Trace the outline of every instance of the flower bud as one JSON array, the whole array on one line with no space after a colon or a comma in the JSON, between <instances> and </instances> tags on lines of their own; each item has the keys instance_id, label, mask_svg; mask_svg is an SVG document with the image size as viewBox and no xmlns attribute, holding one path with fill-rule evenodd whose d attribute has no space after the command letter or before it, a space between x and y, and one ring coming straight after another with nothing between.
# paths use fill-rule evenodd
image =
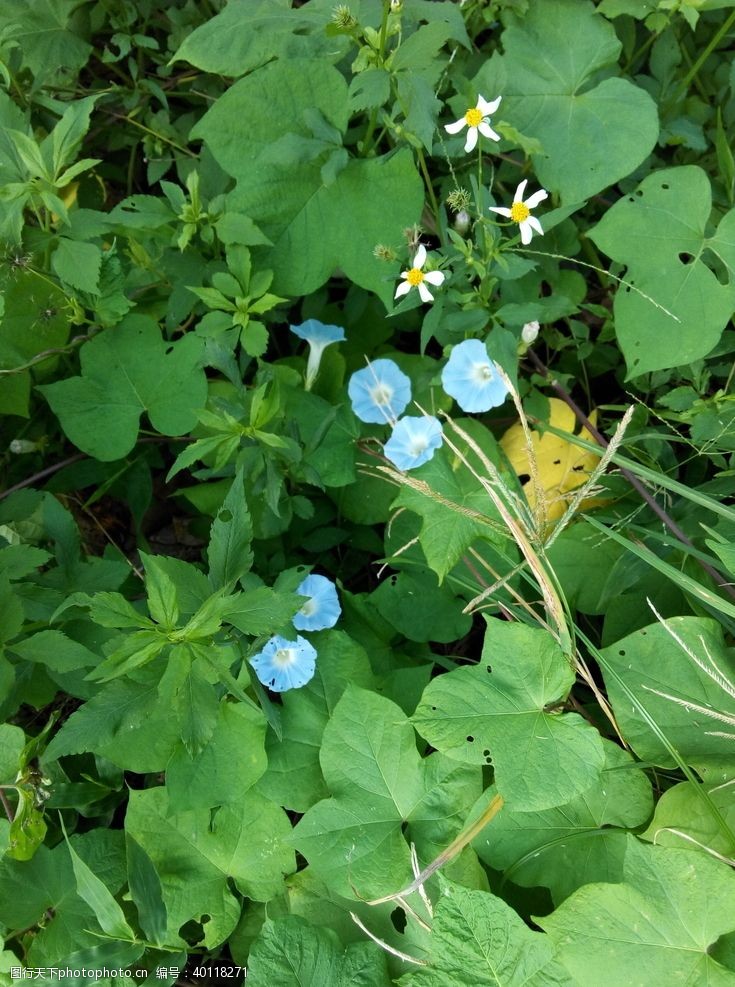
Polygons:
<instances>
[{"instance_id":1,"label":"flower bud","mask_svg":"<svg viewBox=\"0 0 735 987\"><path fill-rule=\"evenodd\" d=\"M538 337L540 326L538 321L531 321L523 326L521 334L522 341L527 345L533 344Z\"/></svg>"},{"instance_id":2,"label":"flower bud","mask_svg":"<svg viewBox=\"0 0 735 987\"><path fill-rule=\"evenodd\" d=\"M13 439L9 445L9 451L13 454L26 454L36 451L38 447L37 443L24 439Z\"/></svg>"},{"instance_id":3,"label":"flower bud","mask_svg":"<svg viewBox=\"0 0 735 987\"><path fill-rule=\"evenodd\" d=\"M454 222L454 229L463 236L467 232L470 226L471 217L467 211L463 209L457 213Z\"/></svg>"}]
</instances>

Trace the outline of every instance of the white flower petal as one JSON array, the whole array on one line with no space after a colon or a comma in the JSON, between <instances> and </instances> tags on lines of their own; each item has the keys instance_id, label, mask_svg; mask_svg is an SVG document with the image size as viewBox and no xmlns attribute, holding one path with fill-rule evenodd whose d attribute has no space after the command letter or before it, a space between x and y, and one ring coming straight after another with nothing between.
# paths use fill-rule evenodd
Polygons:
<instances>
[{"instance_id":1,"label":"white flower petal","mask_svg":"<svg viewBox=\"0 0 735 987\"><path fill-rule=\"evenodd\" d=\"M511 216L511 209L504 207L489 207L489 211L496 213L508 218Z\"/></svg>"},{"instance_id":2,"label":"white flower petal","mask_svg":"<svg viewBox=\"0 0 735 987\"><path fill-rule=\"evenodd\" d=\"M474 149L478 140L478 131L477 127L469 127L464 150L468 153Z\"/></svg>"},{"instance_id":3,"label":"white flower petal","mask_svg":"<svg viewBox=\"0 0 735 987\"><path fill-rule=\"evenodd\" d=\"M426 286L423 280L422 282L419 283L418 288L419 294L423 302L431 302L434 300L433 296Z\"/></svg>"},{"instance_id":4,"label":"white flower petal","mask_svg":"<svg viewBox=\"0 0 735 987\"><path fill-rule=\"evenodd\" d=\"M533 234L531 224L526 220L519 223L521 240L523 245L527 245L531 242Z\"/></svg>"},{"instance_id":5,"label":"white flower petal","mask_svg":"<svg viewBox=\"0 0 735 987\"><path fill-rule=\"evenodd\" d=\"M482 112L483 116L492 115L499 107L502 97L499 97L494 100L489 102L479 95L478 96L477 108Z\"/></svg>"},{"instance_id":6,"label":"white flower petal","mask_svg":"<svg viewBox=\"0 0 735 987\"><path fill-rule=\"evenodd\" d=\"M424 280L437 287L444 283L445 275L442 271L432 271L426 273L424 276Z\"/></svg>"},{"instance_id":7,"label":"white flower petal","mask_svg":"<svg viewBox=\"0 0 735 987\"><path fill-rule=\"evenodd\" d=\"M462 117L454 123L446 125L444 129L448 133L453 135L459 133L466 125L466 121L464 117Z\"/></svg>"},{"instance_id":8,"label":"white flower petal","mask_svg":"<svg viewBox=\"0 0 735 987\"><path fill-rule=\"evenodd\" d=\"M419 244L416 251L413 262L413 267L418 269L422 268L426 260L427 253L423 244Z\"/></svg>"},{"instance_id":9,"label":"white flower petal","mask_svg":"<svg viewBox=\"0 0 735 987\"><path fill-rule=\"evenodd\" d=\"M398 298L403 296L407 294L411 289L411 285L405 280L404 282L398 285L395 293L394 298Z\"/></svg>"},{"instance_id":10,"label":"white flower petal","mask_svg":"<svg viewBox=\"0 0 735 987\"><path fill-rule=\"evenodd\" d=\"M541 202L548 198L548 191L541 189L534 193L527 199L525 203L529 209L533 209Z\"/></svg>"},{"instance_id":11,"label":"white flower petal","mask_svg":"<svg viewBox=\"0 0 735 987\"><path fill-rule=\"evenodd\" d=\"M544 235L543 229L538 219L532 216L529 216L526 222L530 225L533 230L540 235Z\"/></svg>"},{"instance_id":12,"label":"white flower petal","mask_svg":"<svg viewBox=\"0 0 735 987\"><path fill-rule=\"evenodd\" d=\"M500 141L501 137L484 121L482 121L477 128L483 136L494 141Z\"/></svg>"},{"instance_id":13,"label":"white flower petal","mask_svg":"<svg viewBox=\"0 0 735 987\"><path fill-rule=\"evenodd\" d=\"M518 186L515 193L513 198L513 202L523 202L523 194L529 180L525 179Z\"/></svg>"}]
</instances>

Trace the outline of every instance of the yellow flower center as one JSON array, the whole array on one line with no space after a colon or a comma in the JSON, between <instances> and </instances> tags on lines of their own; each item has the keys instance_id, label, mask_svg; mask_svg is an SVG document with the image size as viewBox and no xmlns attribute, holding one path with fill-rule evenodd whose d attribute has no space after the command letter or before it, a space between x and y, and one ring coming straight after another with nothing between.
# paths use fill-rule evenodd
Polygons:
<instances>
[{"instance_id":1,"label":"yellow flower center","mask_svg":"<svg viewBox=\"0 0 735 987\"><path fill-rule=\"evenodd\" d=\"M528 207L524 202L517 201L512 204L510 215L511 220L517 223L520 223L528 219L530 215L530 211Z\"/></svg>"},{"instance_id":2,"label":"yellow flower center","mask_svg":"<svg viewBox=\"0 0 735 987\"><path fill-rule=\"evenodd\" d=\"M424 279L424 273L419 269L415 267L407 271L407 280L410 285L414 287L419 285Z\"/></svg>"},{"instance_id":3,"label":"yellow flower center","mask_svg":"<svg viewBox=\"0 0 735 987\"><path fill-rule=\"evenodd\" d=\"M482 112L477 108L472 108L467 110L465 117L466 124L470 127L477 127L481 122L483 118Z\"/></svg>"}]
</instances>

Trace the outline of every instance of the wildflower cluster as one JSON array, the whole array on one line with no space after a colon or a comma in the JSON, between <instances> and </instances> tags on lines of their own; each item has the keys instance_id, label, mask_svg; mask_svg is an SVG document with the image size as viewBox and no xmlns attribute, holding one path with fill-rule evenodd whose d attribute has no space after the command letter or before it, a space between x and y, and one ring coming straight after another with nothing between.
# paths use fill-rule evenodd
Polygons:
<instances>
[{"instance_id":1,"label":"wildflower cluster","mask_svg":"<svg viewBox=\"0 0 735 987\"><path fill-rule=\"evenodd\" d=\"M262 684L276 692L281 692L305 686L315 674L317 651L309 641L297 633L295 642L277 634L271 637L262 650L251 659L251 664ZM308 597L291 622L297 631L317 631L334 627L342 613L335 585L324 576L312 574L303 579L296 591L298 595Z\"/></svg>"}]
</instances>

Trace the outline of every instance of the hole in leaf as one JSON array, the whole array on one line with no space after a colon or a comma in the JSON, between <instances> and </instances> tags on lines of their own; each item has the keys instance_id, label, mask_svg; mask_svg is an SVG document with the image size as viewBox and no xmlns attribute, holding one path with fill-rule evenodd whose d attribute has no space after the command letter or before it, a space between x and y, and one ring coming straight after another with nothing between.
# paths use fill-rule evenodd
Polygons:
<instances>
[{"instance_id":1,"label":"hole in leaf","mask_svg":"<svg viewBox=\"0 0 735 987\"><path fill-rule=\"evenodd\" d=\"M555 465L559 465L561 464L561 460L559 459L557 459L553 461L554 466Z\"/></svg>"},{"instance_id":2,"label":"hole in leaf","mask_svg":"<svg viewBox=\"0 0 735 987\"><path fill-rule=\"evenodd\" d=\"M667 183L662 183L661 185L661 189L664 190L668 190L670 189L670 185Z\"/></svg>"},{"instance_id":3,"label":"hole in leaf","mask_svg":"<svg viewBox=\"0 0 735 987\"><path fill-rule=\"evenodd\" d=\"M170 355L173 351L174 349L173 345L171 345L166 348L165 353L166 355Z\"/></svg>"},{"instance_id":4,"label":"hole in leaf","mask_svg":"<svg viewBox=\"0 0 735 987\"><path fill-rule=\"evenodd\" d=\"M406 914L403 908L397 907L391 912L390 919L394 928L398 933L403 934L407 924Z\"/></svg>"},{"instance_id":5,"label":"hole in leaf","mask_svg":"<svg viewBox=\"0 0 735 987\"><path fill-rule=\"evenodd\" d=\"M639 198L643 196L643 190L639 189L637 189L635 193L636 196L639 197Z\"/></svg>"},{"instance_id":6,"label":"hole in leaf","mask_svg":"<svg viewBox=\"0 0 735 987\"><path fill-rule=\"evenodd\" d=\"M584 470L584 466L580 464L580 465L573 466L572 469L575 472L583 472Z\"/></svg>"},{"instance_id":7,"label":"hole in leaf","mask_svg":"<svg viewBox=\"0 0 735 987\"><path fill-rule=\"evenodd\" d=\"M490 755L490 751L489 749L485 749L484 751L483 749L483 756L485 757L489 757Z\"/></svg>"},{"instance_id":8,"label":"hole in leaf","mask_svg":"<svg viewBox=\"0 0 735 987\"><path fill-rule=\"evenodd\" d=\"M519 481L522 485L526 483L530 480L530 475L528 474L523 473L518 476Z\"/></svg>"},{"instance_id":9,"label":"hole in leaf","mask_svg":"<svg viewBox=\"0 0 735 987\"><path fill-rule=\"evenodd\" d=\"M467 742L472 743L473 743L475 739L474 736L470 735L469 734L466 738Z\"/></svg>"},{"instance_id":10,"label":"hole in leaf","mask_svg":"<svg viewBox=\"0 0 735 987\"><path fill-rule=\"evenodd\" d=\"M687 265L691 264L695 260L694 255L686 252L681 252L677 255L679 259L682 264Z\"/></svg>"},{"instance_id":11,"label":"hole in leaf","mask_svg":"<svg viewBox=\"0 0 735 987\"><path fill-rule=\"evenodd\" d=\"M625 650L620 650L619 653L620 656L625 656L626 653Z\"/></svg>"},{"instance_id":12,"label":"hole in leaf","mask_svg":"<svg viewBox=\"0 0 735 987\"><path fill-rule=\"evenodd\" d=\"M435 712L437 709L437 707L432 705L431 710Z\"/></svg>"},{"instance_id":13,"label":"hole in leaf","mask_svg":"<svg viewBox=\"0 0 735 987\"><path fill-rule=\"evenodd\" d=\"M228 523L232 521L233 517L232 512L227 509L222 509L218 515L218 520L224 523Z\"/></svg>"},{"instance_id":14,"label":"hole in leaf","mask_svg":"<svg viewBox=\"0 0 735 987\"><path fill-rule=\"evenodd\" d=\"M719 284L725 287L729 286L731 282L727 268L720 258L713 250L706 249L701 256L701 259L709 270L715 275Z\"/></svg>"}]
</instances>

